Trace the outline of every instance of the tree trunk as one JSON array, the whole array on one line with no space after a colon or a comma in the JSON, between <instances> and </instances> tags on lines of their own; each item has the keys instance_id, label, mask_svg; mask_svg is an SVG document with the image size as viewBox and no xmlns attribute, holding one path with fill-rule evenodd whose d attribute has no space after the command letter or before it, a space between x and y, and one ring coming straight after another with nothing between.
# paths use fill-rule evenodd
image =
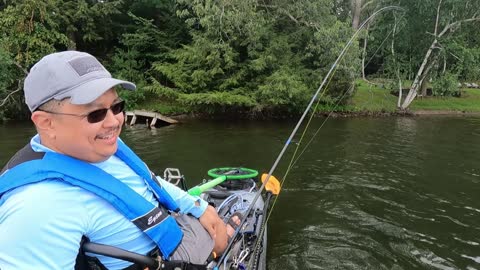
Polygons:
<instances>
[{"instance_id":1,"label":"tree trunk","mask_svg":"<svg viewBox=\"0 0 480 270\"><path fill-rule=\"evenodd\" d=\"M416 97L419 86L422 80L421 80L424 76L424 70L433 51L436 47L437 43L437 39L435 39L428 50L421 65L411 86L409 92L402 105L401 104L401 109L406 109L411 103L414 99Z\"/></svg>"},{"instance_id":2,"label":"tree trunk","mask_svg":"<svg viewBox=\"0 0 480 270\"><path fill-rule=\"evenodd\" d=\"M398 80L399 92L399 94L397 102L397 108L400 108L403 92L402 81L400 80Z\"/></svg>"},{"instance_id":3,"label":"tree trunk","mask_svg":"<svg viewBox=\"0 0 480 270\"><path fill-rule=\"evenodd\" d=\"M428 96L427 95L427 84L428 80L426 76L422 81L420 88L421 94L424 97Z\"/></svg>"},{"instance_id":4,"label":"tree trunk","mask_svg":"<svg viewBox=\"0 0 480 270\"><path fill-rule=\"evenodd\" d=\"M361 12L362 4L363 0L352 0L352 28L356 30L357 29L359 28Z\"/></svg>"},{"instance_id":5,"label":"tree trunk","mask_svg":"<svg viewBox=\"0 0 480 270\"><path fill-rule=\"evenodd\" d=\"M369 31L370 24L368 23L365 32L366 30L365 38L364 36L362 59L362 67L361 65L362 79L365 80L366 80L365 69L365 65L366 51L368 43L368 39Z\"/></svg>"},{"instance_id":6,"label":"tree trunk","mask_svg":"<svg viewBox=\"0 0 480 270\"><path fill-rule=\"evenodd\" d=\"M69 31L67 34L71 42L68 44L68 48L66 49L70 50L74 50L78 49L76 47L76 37L74 32L73 31Z\"/></svg>"}]
</instances>

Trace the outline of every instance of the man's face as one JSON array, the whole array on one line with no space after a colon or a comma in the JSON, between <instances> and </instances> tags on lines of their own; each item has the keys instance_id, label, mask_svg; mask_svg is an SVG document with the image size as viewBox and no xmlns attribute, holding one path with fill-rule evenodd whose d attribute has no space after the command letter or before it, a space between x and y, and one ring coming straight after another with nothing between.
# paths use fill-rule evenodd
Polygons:
<instances>
[{"instance_id":1,"label":"man's face","mask_svg":"<svg viewBox=\"0 0 480 270\"><path fill-rule=\"evenodd\" d=\"M61 153L89 162L100 162L106 160L116 152L117 148L117 139L121 131L121 128L124 121L124 113L119 113L115 115L108 109L105 119L96 123L89 123L86 117L79 117L68 115L51 114L52 118L52 132L55 136L46 146L57 152ZM81 115L85 115L91 112L99 109L108 108L120 101L119 97L114 89L110 89L91 103L84 105L72 105L68 101L59 107L58 112L63 113Z\"/></svg>"}]
</instances>

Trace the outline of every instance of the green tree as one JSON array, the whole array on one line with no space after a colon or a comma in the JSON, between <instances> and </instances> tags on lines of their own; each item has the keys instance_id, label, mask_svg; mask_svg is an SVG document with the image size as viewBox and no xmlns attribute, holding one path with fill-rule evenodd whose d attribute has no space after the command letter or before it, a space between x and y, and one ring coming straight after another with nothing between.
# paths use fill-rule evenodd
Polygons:
<instances>
[{"instance_id":1,"label":"green tree","mask_svg":"<svg viewBox=\"0 0 480 270\"><path fill-rule=\"evenodd\" d=\"M130 108L137 106L148 98L153 98L151 93L152 77L151 70L153 62L166 60L168 52L181 46L180 44L190 42L185 23L175 15L175 1L135 0L137 1L127 1L124 5L124 9L128 10L127 17L123 17L118 20L123 26L123 32L119 37L118 44L113 52L108 55L108 66L116 76L136 83L138 88L136 92L124 91L120 93L124 99L128 100L128 104ZM156 85L154 80L152 85Z\"/></svg>"},{"instance_id":2,"label":"green tree","mask_svg":"<svg viewBox=\"0 0 480 270\"><path fill-rule=\"evenodd\" d=\"M461 94L459 90L458 84L458 80L456 75L451 73L443 73L440 78L436 78L432 86L433 90L433 94L436 96L446 97L447 96L460 96Z\"/></svg>"},{"instance_id":3,"label":"green tree","mask_svg":"<svg viewBox=\"0 0 480 270\"><path fill-rule=\"evenodd\" d=\"M114 73L117 78L128 80L136 83L138 90L133 92L131 91L122 91L121 94L124 99L128 101L127 103L130 108L145 100L143 88L147 83L148 70L150 69L151 62L157 59L157 55L159 51L168 49L162 40L168 40L167 36L154 25L151 20L147 20L129 13L135 22L136 28L133 33L124 33L120 39L120 45L115 51L110 59L110 68ZM157 49L153 47L162 48Z\"/></svg>"},{"instance_id":4,"label":"green tree","mask_svg":"<svg viewBox=\"0 0 480 270\"><path fill-rule=\"evenodd\" d=\"M68 49L74 49L87 50L91 53L97 55L102 54L104 55L108 53L111 47L117 44L118 34L118 28L122 28L115 23L116 15L121 15L121 11L123 3L122 0L101 1L95 0L56 0L59 10L57 19L63 33L68 36L70 43Z\"/></svg>"},{"instance_id":5,"label":"green tree","mask_svg":"<svg viewBox=\"0 0 480 270\"><path fill-rule=\"evenodd\" d=\"M27 116L27 110L23 103L22 87L24 78L28 69L43 56L55 51L70 49L86 51L100 58L117 76L134 81L141 86L147 83L148 71L151 67L151 63L165 58L164 54L172 48L177 48L182 41L188 43L189 39L182 22L175 14L175 1L139 0L124 0L100 1L94 0L20 0L18 1L2 1L0 8L0 52L2 79L0 86L0 109L1 119L21 115ZM127 93L130 104L134 105L143 99L143 91Z\"/></svg>"},{"instance_id":6,"label":"green tree","mask_svg":"<svg viewBox=\"0 0 480 270\"><path fill-rule=\"evenodd\" d=\"M0 32L3 34L0 37L0 56L1 60L0 69L6 73L2 73L2 82L0 85L0 102L1 118L8 118L17 117L20 115L26 115L27 110L23 103L23 98L22 91L24 78L29 67L43 56L56 50L68 47L71 43L65 34L61 34L58 22L58 15L60 11L56 0L25 0L12 3L7 2L7 5L0 12Z\"/></svg>"},{"instance_id":7,"label":"green tree","mask_svg":"<svg viewBox=\"0 0 480 270\"><path fill-rule=\"evenodd\" d=\"M206 2L187 0L177 0L179 7L178 14L190 27L191 42L170 53L168 60L155 63L156 78L163 86L156 89L161 93L168 87L186 94L208 96L208 93L228 92L234 97L238 95L251 98L254 102L238 102L244 105L256 105L250 108L252 111L278 109L293 112L301 109L321 81L352 32L348 24L339 22L334 13L334 2L330 0L304 0L295 2L287 1L228 1ZM347 66L352 69L359 61L352 61Z\"/></svg>"}]
</instances>

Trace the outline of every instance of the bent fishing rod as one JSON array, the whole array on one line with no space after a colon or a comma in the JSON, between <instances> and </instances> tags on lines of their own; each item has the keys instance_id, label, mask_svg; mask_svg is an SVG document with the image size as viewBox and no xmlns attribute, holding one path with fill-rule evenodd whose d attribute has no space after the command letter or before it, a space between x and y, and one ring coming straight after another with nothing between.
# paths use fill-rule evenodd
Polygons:
<instances>
[{"instance_id":1,"label":"bent fishing rod","mask_svg":"<svg viewBox=\"0 0 480 270\"><path fill-rule=\"evenodd\" d=\"M255 196L242 219L234 234L231 238L233 240L237 236L245 222L248 216L252 210L256 202L260 196L262 191L265 187L270 179L270 178L277 167L285 152L311 108L313 104L319 95L325 84L330 76L337 67L339 63L346 53L348 49L359 34L365 27L367 23L371 20L377 15L382 12L390 10L395 10L404 11L404 9L400 7L396 6L388 6L380 9L375 12L362 23L362 24L356 31L344 47L325 77L308 104L301 117L292 131L290 135L276 159L274 163L269 171L267 176L265 180L260 187L256 193ZM218 264L221 265L222 261L225 259L233 244L233 241L230 241L227 247L223 253L220 259Z\"/></svg>"}]
</instances>

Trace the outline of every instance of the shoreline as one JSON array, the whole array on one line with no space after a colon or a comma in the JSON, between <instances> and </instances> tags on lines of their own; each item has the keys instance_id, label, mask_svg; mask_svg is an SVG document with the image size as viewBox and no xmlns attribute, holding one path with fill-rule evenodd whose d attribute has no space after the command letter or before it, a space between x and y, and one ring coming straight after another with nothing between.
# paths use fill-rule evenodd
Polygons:
<instances>
[{"instance_id":1,"label":"shoreline","mask_svg":"<svg viewBox=\"0 0 480 270\"><path fill-rule=\"evenodd\" d=\"M459 111L441 110L415 110L411 111L396 111L392 112L382 111L360 111L338 112L318 112L317 116L325 117L329 116L334 118L347 117L410 117L433 116L480 116L480 112ZM198 113L189 113L191 114L166 115L176 120L195 119L253 119L251 120L260 119L269 119L273 120L278 119L285 119L297 117L298 116L282 117L267 117L269 116L256 117L249 115L238 115L234 116L230 115L213 115Z\"/></svg>"},{"instance_id":2,"label":"shoreline","mask_svg":"<svg viewBox=\"0 0 480 270\"><path fill-rule=\"evenodd\" d=\"M480 112L459 111L437 110L429 111L430 110L418 110L413 112L415 116L420 116L439 115L444 115L449 116L447 115L458 116L480 116Z\"/></svg>"},{"instance_id":3,"label":"shoreline","mask_svg":"<svg viewBox=\"0 0 480 270\"><path fill-rule=\"evenodd\" d=\"M410 110L408 111L399 111L389 112L383 111L372 112L368 111L352 112L334 112L332 117L411 117L434 116L480 116L480 112L459 111L441 110ZM323 116L328 116L329 112L319 113Z\"/></svg>"},{"instance_id":4,"label":"shoreline","mask_svg":"<svg viewBox=\"0 0 480 270\"><path fill-rule=\"evenodd\" d=\"M410 111L395 111L391 112L385 111L346 111L330 112L317 112L316 117L346 118L363 117L418 117L441 116L459 116L463 117L474 116L480 116L480 112L464 111L438 110L416 110ZM295 119L301 116L299 115L283 115L285 116L260 115L236 114L238 115L228 114L219 114L189 113L188 114L164 115L180 122L189 120L190 119L199 119L222 120L274 120ZM0 124L18 121L28 121L28 119L10 119L6 120L0 120Z\"/></svg>"}]
</instances>

